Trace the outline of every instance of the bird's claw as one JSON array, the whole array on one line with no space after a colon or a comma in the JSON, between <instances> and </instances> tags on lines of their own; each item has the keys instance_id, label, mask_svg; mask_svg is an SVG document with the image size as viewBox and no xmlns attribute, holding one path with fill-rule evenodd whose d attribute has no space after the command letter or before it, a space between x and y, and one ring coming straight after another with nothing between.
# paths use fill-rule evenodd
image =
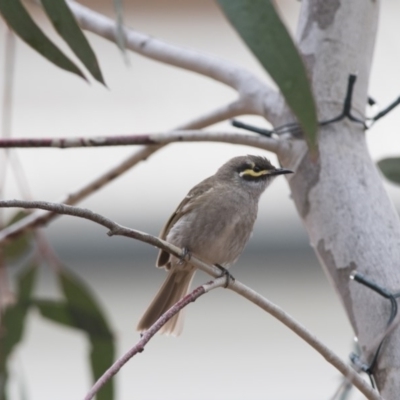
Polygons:
<instances>
[{"instance_id":1,"label":"bird's claw","mask_svg":"<svg viewBox=\"0 0 400 400\"><path fill-rule=\"evenodd\" d=\"M185 262L190 260L191 256L191 254L188 248L184 247L180 256L179 263L179 265L181 265L185 263Z\"/></svg>"},{"instance_id":2,"label":"bird's claw","mask_svg":"<svg viewBox=\"0 0 400 400\"><path fill-rule=\"evenodd\" d=\"M218 264L216 264L214 265L222 271L221 277L225 276L226 277L226 281L224 287L225 288L227 288L229 285L229 283L235 281L235 279L231 273L225 268Z\"/></svg>"}]
</instances>

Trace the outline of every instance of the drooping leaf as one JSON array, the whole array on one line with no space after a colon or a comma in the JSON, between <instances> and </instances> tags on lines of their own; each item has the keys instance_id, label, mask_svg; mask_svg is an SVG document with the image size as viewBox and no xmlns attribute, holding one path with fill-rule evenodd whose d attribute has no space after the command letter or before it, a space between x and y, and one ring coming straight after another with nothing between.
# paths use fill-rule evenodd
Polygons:
<instances>
[{"instance_id":1,"label":"drooping leaf","mask_svg":"<svg viewBox=\"0 0 400 400\"><path fill-rule=\"evenodd\" d=\"M78 329L86 333L90 342L90 363L94 382L101 377L105 370L111 366L114 360L115 352L114 338L108 323L100 306L88 287L75 275L64 269L58 273L60 285L66 300L62 301L42 300L35 300L34 304L37 306L42 316L54 322L76 329ZM101 389L97 395L97 400L113 400L114 396L114 389L113 380L111 380Z\"/></svg>"},{"instance_id":2,"label":"drooping leaf","mask_svg":"<svg viewBox=\"0 0 400 400\"><path fill-rule=\"evenodd\" d=\"M400 184L400 159L399 157L395 157L393 158L388 158L380 160L377 165L388 180L396 184Z\"/></svg>"},{"instance_id":3,"label":"drooping leaf","mask_svg":"<svg viewBox=\"0 0 400 400\"><path fill-rule=\"evenodd\" d=\"M0 12L11 29L24 41L39 53L57 66L63 69L78 75L86 80L86 78L77 66L56 46L53 43L42 31L36 24L22 4L20 0L0 0Z\"/></svg>"},{"instance_id":4,"label":"drooping leaf","mask_svg":"<svg viewBox=\"0 0 400 400\"><path fill-rule=\"evenodd\" d=\"M113 340L109 338L97 337L92 336L90 339L91 341L91 352L90 354L91 368L94 380L95 381L111 366L114 360L115 348ZM114 395L114 389L113 380L111 379L104 385L98 393L96 399L99 400L112 400Z\"/></svg>"},{"instance_id":5,"label":"drooping leaf","mask_svg":"<svg viewBox=\"0 0 400 400\"><path fill-rule=\"evenodd\" d=\"M21 272L17 279L18 284L16 294L16 302L5 309L0 322L0 395L2 399L6 399L6 393L5 389L8 377L7 364L10 355L17 344L21 341L24 332L26 316L29 308L37 269L37 265L31 264L30 266Z\"/></svg>"},{"instance_id":6,"label":"drooping leaf","mask_svg":"<svg viewBox=\"0 0 400 400\"><path fill-rule=\"evenodd\" d=\"M312 92L305 68L300 55L291 37L270 0L217 0L225 14L244 41L265 69L278 85L287 103L297 118L304 131L309 144L312 149L316 148L317 120L316 109Z\"/></svg>"},{"instance_id":7,"label":"drooping leaf","mask_svg":"<svg viewBox=\"0 0 400 400\"><path fill-rule=\"evenodd\" d=\"M113 335L103 312L100 306L89 289L80 279L69 271L62 270L59 276L60 283L64 294L67 300L71 318L74 322L75 327L84 330L89 336L91 344L91 352L90 357L93 377L95 381L110 367L114 359L115 353L115 348ZM114 392L113 380L111 380L97 393L97 400L112 400Z\"/></svg>"},{"instance_id":8,"label":"drooping leaf","mask_svg":"<svg viewBox=\"0 0 400 400\"><path fill-rule=\"evenodd\" d=\"M4 245L2 249L3 254L7 261L13 261L18 258L26 254L31 248L32 232L27 232L14 239ZM20 211L15 213L8 222L7 226L11 225L28 215L27 211Z\"/></svg>"},{"instance_id":9,"label":"drooping leaf","mask_svg":"<svg viewBox=\"0 0 400 400\"><path fill-rule=\"evenodd\" d=\"M88 287L75 275L71 272L64 269L59 274L59 279L61 287L67 301L72 316L74 320L75 326L83 330L92 336L99 337L112 337L112 334L105 316L100 306Z\"/></svg>"},{"instance_id":10,"label":"drooping leaf","mask_svg":"<svg viewBox=\"0 0 400 400\"><path fill-rule=\"evenodd\" d=\"M89 43L76 21L70 9L64 0L40 0L46 13L50 19L54 27L59 34L65 41L80 60L96 80L104 84L105 84L96 56Z\"/></svg>"},{"instance_id":11,"label":"drooping leaf","mask_svg":"<svg viewBox=\"0 0 400 400\"><path fill-rule=\"evenodd\" d=\"M26 309L17 303L7 308L2 317L1 330L2 332L0 340L0 373L6 377L7 377L7 364L9 356L13 349L21 340L23 334L25 315L26 317ZM2 386L2 382L0 382L0 386Z\"/></svg>"},{"instance_id":12,"label":"drooping leaf","mask_svg":"<svg viewBox=\"0 0 400 400\"><path fill-rule=\"evenodd\" d=\"M10 354L14 347L21 339L23 334L24 322L25 317L30 304L30 300L33 288L37 267L36 265L32 264L21 273L18 277L18 289L16 295L17 296L16 303L6 308L3 315L2 324L2 334L0 338L1 342L1 354L6 358ZM1 361L4 357L0 357Z\"/></svg>"},{"instance_id":13,"label":"drooping leaf","mask_svg":"<svg viewBox=\"0 0 400 400\"><path fill-rule=\"evenodd\" d=\"M99 336L91 334L81 327L80 322L75 320L76 312L72 313L68 303L64 301L40 300L36 300L34 303L38 308L42 316L54 322L73 328L81 330L88 334L88 338L90 342L90 363L94 382L110 367L114 360L115 348L112 335ZM108 382L97 395L98 400L113 400L113 382Z\"/></svg>"},{"instance_id":14,"label":"drooping leaf","mask_svg":"<svg viewBox=\"0 0 400 400\"><path fill-rule=\"evenodd\" d=\"M68 305L65 301L41 300L35 300L33 303L38 309L40 313L43 317L48 319L54 322L75 328L75 324L70 312Z\"/></svg>"}]
</instances>

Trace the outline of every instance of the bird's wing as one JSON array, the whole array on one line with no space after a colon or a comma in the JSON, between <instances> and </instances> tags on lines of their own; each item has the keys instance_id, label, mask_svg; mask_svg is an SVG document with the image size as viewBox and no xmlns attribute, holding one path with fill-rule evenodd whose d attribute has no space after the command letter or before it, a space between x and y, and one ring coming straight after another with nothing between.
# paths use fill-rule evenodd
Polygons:
<instances>
[{"instance_id":1,"label":"bird's wing","mask_svg":"<svg viewBox=\"0 0 400 400\"><path fill-rule=\"evenodd\" d=\"M190 190L186 197L182 201L178 206L174 213L171 216L161 231L159 235L161 239L165 240L170 230L181 217L191 211L201 199L201 197L213 190L213 177L210 177L201 182ZM160 250L157 260L156 265L158 267L163 267L168 263L170 258L170 254L166 251Z\"/></svg>"}]
</instances>

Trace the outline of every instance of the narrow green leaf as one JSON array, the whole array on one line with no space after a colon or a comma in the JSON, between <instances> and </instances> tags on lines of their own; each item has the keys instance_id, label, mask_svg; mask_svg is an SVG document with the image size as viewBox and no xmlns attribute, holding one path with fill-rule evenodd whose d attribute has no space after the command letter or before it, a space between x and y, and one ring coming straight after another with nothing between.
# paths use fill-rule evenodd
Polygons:
<instances>
[{"instance_id":1,"label":"narrow green leaf","mask_svg":"<svg viewBox=\"0 0 400 400\"><path fill-rule=\"evenodd\" d=\"M13 349L16 344L21 340L23 334L24 322L27 311L29 307L29 303L33 288L35 276L37 269L36 265L32 264L21 273L18 278L18 282L17 299L16 303L11 306L6 308L3 315L2 324L2 334L0 338L1 342L1 355L0 360L6 359Z\"/></svg>"},{"instance_id":2,"label":"narrow green leaf","mask_svg":"<svg viewBox=\"0 0 400 400\"><path fill-rule=\"evenodd\" d=\"M60 284L67 301L71 318L74 322L74 326L85 331L89 336L92 348L90 357L93 377L95 381L110 367L114 359L115 353L115 348L113 335L103 312L100 306L87 286L76 276L69 271L62 270L59 275ZM113 400L114 386L112 379L97 395L97 400Z\"/></svg>"},{"instance_id":3,"label":"narrow green leaf","mask_svg":"<svg viewBox=\"0 0 400 400\"><path fill-rule=\"evenodd\" d=\"M5 369L5 364L10 354L15 346L21 339L23 334L24 322L26 312L26 308L22 306L18 302L5 310L2 319L2 336L0 342L0 370Z\"/></svg>"},{"instance_id":4,"label":"narrow green leaf","mask_svg":"<svg viewBox=\"0 0 400 400\"><path fill-rule=\"evenodd\" d=\"M380 169L386 178L390 181L396 184L400 184L400 158L395 157L393 158L388 158L380 160L377 164Z\"/></svg>"},{"instance_id":5,"label":"narrow green leaf","mask_svg":"<svg viewBox=\"0 0 400 400\"><path fill-rule=\"evenodd\" d=\"M310 83L307 76L306 70L299 53L292 39L270 0L217 0L220 6L234 27L265 69L278 85L289 106L297 117L299 122L303 129L311 149L316 150L317 120L316 109Z\"/></svg>"},{"instance_id":6,"label":"narrow green leaf","mask_svg":"<svg viewBox=\"0 0 400 400\"><path fill-rule=\"evenodd\" d=\"M101 308L91 291L80 279L69 271L64 270L59 273L59 278L62 290L67 300L71 314L75 322L75 326L87 332L89 335L97 337L111 337L112 335L109 325Z\"/></svg>"},{"instance_id":7,"label":"narrow green leaf","mask_svg":"<svg viewBox=\"0 0 400 400\"><path fill-rule=\"evenodd\" d=\"M16 303L6 308L2 316L0 323L0 395L4 400L6 397L6 393L5 389L8 377L7 364L8 359L15 346L20 342L23 336L26 316L30 305L30 301L36 276L37 266L32 263L30 266L21 272L17 279L18 283L18 287L16 295L17 297Z\"/></svg>"},{"instance_id":8,"label":"narrow green leaf","mask_svg":"<svg viewBox=\"0 0 400 400\"><path fill-rule=\"evenodd\" d=\"M93 336L82 327L80 323L80 319L75 319L77 311L72 312L67 302L63 301L41 300L37 300L33 302L38 308L42 316L54 322L73 328L82 330L83 329L86 334L87 332L91 347L90 352L90 363L94 382L110 367L114 360L115 351L113 338L112 335L100 336ZM100 391L97 396L97 400L112 400L114 390L112 381L110 381Z\"/></svg>"},{"instance_id":9,"label":"narrow green leaf","mask_svg":"<svg viewBox=\"0 0 400 400\"><path fill-rule=\"evenodd\" d=\"M8 398L6 392L6 388L8 380L8 374L7 370L3 369L5 370L0 369L0 399L3 400L7 400Z\"/></svg>"},{"instance_id":10,"label":"narrow green leaf","mask_svg":"<svg viewBox=\"0 0 400 400\"><path fill-rule=\"evenodd\" d=\"M75 54L81 61L96 80L104 84L105 84L96 56L89 43L76 21L70 9L64 0L40 0L46 13L50 19L54 27Z\"/></svg>"},{"instance_id":11,"label":"narrow green leaf","mask_svg":"<svg viewBox=\"0 0 400 400\"><path fill-rule=\"evenodd\" d=\"M20 0L0 0L0 12L3 16L5 20L18 36L39 53L57 66L63 69L78 75L86 80L86 78L77 66L56 46L48 38L36 24L22 4Z\"/></svg>"},{"instance_id":12,"label":"narrow green leaf","mask_svg":"<svg viewBox=\"0 0 400 400\"><path fill-rule=\"evenodd\" d=\"M4 257L9 261L13 261L18 258L24 255L31 249L31 244L32 234L31 232L27 232L22 235L18 236L17 238L13 239L8 243L4 245L2 249ZM20 211L15 213L8 222L7 226L11 225L28 215L27 211Z\"/></svg>"},{"instance_id":13,"label":"narrow green leaf","mask_svg":"<svg viewBox=\"0 0 400 400\"><path fill-rule=\"evenodd\" d=\"M38 309L42 316L54 322L74 328L75 328L75 322L71 315L68 305L65 301L41 300L35 300L33 303Z\"/></svg>"},{"instance_id":14,"label":"narrow green leaf","mask_svg":"<svg viewBox=\"0 0 400 400\"><path fill-rule=\"evenodd\" d=\"M105 338L91 337L91 348L90 359L92 372L94 381L101 377L106 370L111 366L114 360L115 350L114 343L112 339ZM101 389L98 393L96 399L99 400L112 400L114 395L114 380L110 379Z\"/></svg>"}]
</instances>

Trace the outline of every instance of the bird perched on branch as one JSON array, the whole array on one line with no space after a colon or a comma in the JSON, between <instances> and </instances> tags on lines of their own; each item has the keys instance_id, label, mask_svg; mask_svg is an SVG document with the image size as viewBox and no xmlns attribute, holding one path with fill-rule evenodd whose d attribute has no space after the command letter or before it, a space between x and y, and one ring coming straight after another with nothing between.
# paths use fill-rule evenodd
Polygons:
<instances>
[{"instance_id":1,"label":"bird perched on branch","mask_svg":"<svg viewBox=\"0 0 400 400\"><path fill-rule=\"evenodd\" d=\"M264 157L249 155L233 158L219 168L216 174L204 180L192 188L171 216L160 234L160 238L165 240L183 249L186 253L194 255L207 263L223 267L228 267L236 261L242 252L252 232L257 215L259 198L264 191L276 176L293 172L282 168L276 168ZM172 256L168 252L161 250L156 263L157 267L164 267L168 272L167 278L138 324L137 331L143 331L147 329L165 312L188 293L195 271L187 257L182 259ZM182 312L179 312L164 325L160 332L177 336L181 333L183 324Z\"/></svg>"}]
</instances>

